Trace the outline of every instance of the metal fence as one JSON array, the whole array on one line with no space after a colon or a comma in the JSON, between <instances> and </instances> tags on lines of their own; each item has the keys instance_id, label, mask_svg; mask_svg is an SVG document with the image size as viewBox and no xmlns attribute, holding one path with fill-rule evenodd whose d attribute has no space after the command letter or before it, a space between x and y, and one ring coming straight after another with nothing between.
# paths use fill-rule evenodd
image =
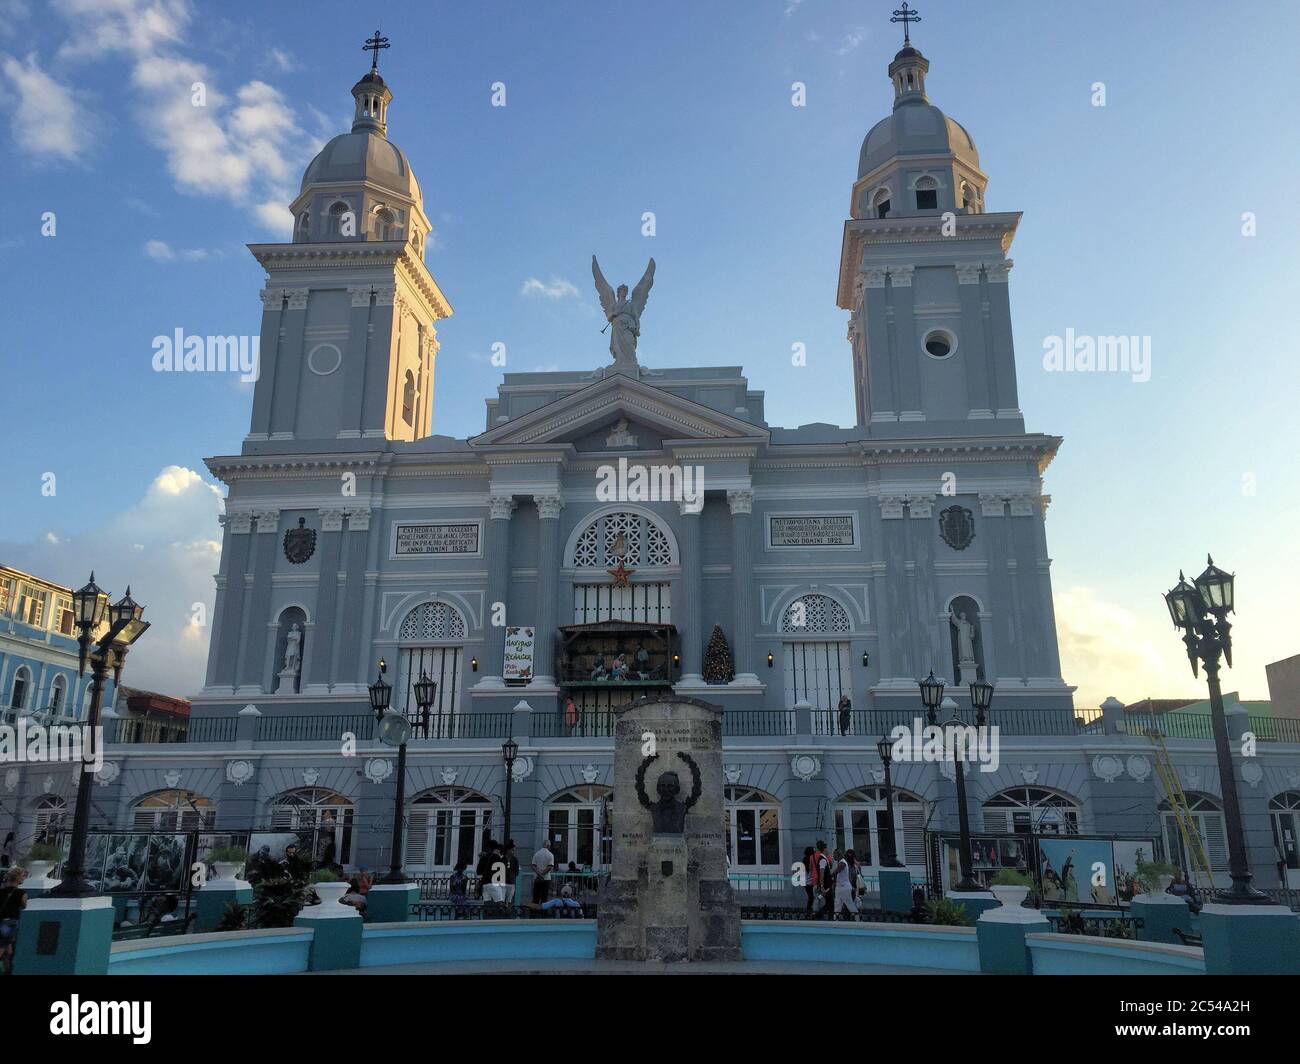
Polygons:
<instances>
[{"instance_id":1,"label":"metal fence","mask_svg":"<svg viewBox=\"0 0 1300 1064\"><path fill-rule=\"evenodd\" d=\"M725 712L723 723L723 736L787 736L794 735L796 730L795 714L792 709L766 710L757 709L753 710L729 710Z\"/></svg>"}]
</instances>

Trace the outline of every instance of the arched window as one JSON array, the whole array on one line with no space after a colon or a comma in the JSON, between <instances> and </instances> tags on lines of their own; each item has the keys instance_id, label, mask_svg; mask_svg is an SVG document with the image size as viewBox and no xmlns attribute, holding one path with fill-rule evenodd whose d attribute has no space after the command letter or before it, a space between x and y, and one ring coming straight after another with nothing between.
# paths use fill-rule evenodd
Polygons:
<instances>
[{"instance_id":1,"label":"arched window","mask_svg":"<svg viewBox=\"0 0 1300 1064\"><path fill-rule=\"evenodd\" d=\"M1228 857L1225 822L1221 804L1217 799L1207 794L1189 791L1185 794L1190 825L1195 831L1212 872L1227 871ZM1194 878L1197 864L1189 851L1188 839L1184 839L1177 815L1167 798L1159 803L1162 826L1162 835L1168 860Z\"/></svg>"},{"instance_id":2,"label":"arched window","mask_svg":"<svg viewBox=\"0 0 1300 1064\"><path fill-rule=\"evenodd\" d=\"M309 211L302 211L298 217L296 230L298 241L306 241L310 235L310 215Z\"/></svg>"},{"instance_id":3,"label":"arched window","mask_svg":"<svg viewBox=\"0 0 1300 1064\"><path fill-rule=\"evenodd\" d=\"M961 198L961 206L969 213L973 214L980 213L979 193L977 189L967 181L963 181L960 186Z\"/></svg>"},{"instance_id":4,"label":"arched window","mask_svg":"<svg viewBox=\"0 0 1300 1064\"><path fill-rule=\"evenodd\" d=\"M9 705L11 709L19 713L26 709L30 697L31 681L32 674L28 666L22 665L17 668L13 677Z\"/></svg>"},{"instance_id":5,"label":"arched window","mask_svg":"<svg viewBox=\"0 0 1300 1064\"><path fill-rule=\"evenodd\" d=\"M671 541L657 523L642 514L631 512L612 512L604 515L592 521L577 538L571 563L576 568L606 568L615 566L620 559L629 567L667 566L675 562Z\"/></svg>"},{"instance_id":6,"label":"arched window","mask_svg":"<svg viewBox=\"0 0 1300 1064\"><path fill-rule=\"evenodd\" d=\"M67 804L65 799L56 795L45 795L36 802L34 808L33 841L57 845L58 836L66 824Z\"/></svg>"},{"instance_id":7,"label":"arched window","mask_svg":"<svg viewBox=\"0 0 1300 1064\"><path fill-rule=\"evenodd\" d=\"M882 219L887 218L890 212L891 206L891 196L888 189L881 189L874 196L872 202L872 206L875 218Z\"/></svg>"},{"instance_id":8,"label":"arched window","mask_svg":"<svg viewBox=\"0 0 1300 1064\"><path fill-rule=\"evenodd\" d=\"M147 795L136 802L132 810L132 826L138 830L155 831L185 831L213 826L215 814L215 805L211 799L173 788Z\"/></svg>"},{"instance_id":9,"label":"arched window","mask_svg":"<svg viewBox=\"0 0 1300 1064\"><path fill-rule=\"evenodd\" d=\"M389 240L398 239L396 215L389 209L384 207L377 210L374 215L374 235L377 240Z\"/></svg>"},{"instance_id":10,"label":"arched window","mask_svg":"<svg viewBox=\"0 0 1300 1064\"><path fill-rule=\"evenodd\" d=\"M824 594L812 593L797 597L784 611L780 624L781 633L801 635L850 633L852 627L846 609L834 599Z\"/></svg>"},{"instance_id":11,"label":"arched window","mask_svg":"<svg viewBox=\"0 0 1300 1064\"><path fill-rule=\"evenodd\" d=\"M321 788L302 788L281 794L273 800L271 808L271 827L279 831L292 831L300 835L300 848L311 856L314 863L346 865L350 863L354 806L348 798L334 791Z\"/></svg>"},{"instance_id":12,"label":"arched window","mask_svg":"<svg viewBox=\"0 0 1300 1064\"><path fill-rule=\"evenodd\" d=\"M410 426L414 427L414 410L416 391L415 378L412 370L407 370L405 374L402 397L402 419Z\"/></svg>"},{"instance_id":13,"label":"arched window","mask_svg":"<svg viewBox=\"0 0 1300 1064\"><path fill-rule=\"evenodd\" d=\"M917 210L930 210L937 209L938 205L937 201L938 183L933 177L926 176L918 179L915 185L916 204Z\"/></svg>"},{"instance_id":14,"label":"arched window","mask_svg":"<svg viewBox=\"0 0 1300 1064\"><path fill-rule=\"evenodd\" d=\"M355 217L346 202L336 201L329 207L329 230L331 235L340 236L348 236L355 235Z\"/></svg>"},{"instance_id":15,"label":"arched window","mask_svg":"<svg viewBox=\"0 0 1300 1064\"><path fill-rule=\"evenodd\" d=\"M492 807L490 800L480 793L457 787L442 787L417 795L410 804L407 826L407 840L404 855L405 867L413 871L451 871L457 863L465 862L471 875L476 861L483 848L483 839L490 834Z\"/></svg>"},{"instance_id":16,"label":"arched window","mask_svg":"<svg viewBox=\"0 0 1300 1064\"><path fill-rule=\"evenodd\" d=\"M48 709L51 715L63 714L68 708L67 699L67 679L61 673L52 678Z\"/></svg>"},{"instance_id":17,"label":"arched window","mask_svg":"<svg viewBox=\"0 0 1300 1064\"><path fill-rule=\"evenodd\" d=\"M1300 810L1300 791L1287 791L1270 798L1269 808L1274 844L1279 859L1290 872L1300 871Z\"/></svg>"},{"instance_id":18,"label":"arched window","mask_svg":"<svg viewBox=\"0 0 1300 1064\"><path fill-rule=\"evenodd\" d=\"M1074 798L1044 788L1023 786L1008 789L992 796L983 804L983 823L985 832L1001 834L1079 834L1080 807Z\"/></svg>"},{"instance_id":19,"label":"arched window","mask_svg":"<svg viewBox=\"0 0 1300 1064\"><path fill-rule=\"evenodd\" d=\"M773 873L785 872L781 851L781 813L779 801L772 795L757 789L741 786L727 786L724 791L724 829L726 833L728 864L731 870L738 872Z\"/></svg>"},{"instance_id":20,"label":"arched window","mask_svg":"<svg viewBox=\"0 0 1300 1064\"><path fill-rule=\"evenodd\" d=\"M924 835L926 820L926 806L924 800L913 793L895 788L893 796L894 820L889 824L885 787L881 786L867 786L850 791L838 798L834 806L835 846L841 849L853 849L856 857L865 870L877 870L885 852L892 842L898 861L917 870L925 867Z\"/></svg>"},{"instance_id":21,"label":"arched window","mask_svg":"<svg viewBox=\"0 0 1300 1064\"><path fill-rule=\"evenodd\" d=\"M392 708L408 716L419 738L454 738L460 722L457 714L461 685L462 645L447 645L466 638L466 622L461 612L442 602L426 602L412 609L399 625L398 638L402 646L399 652L398 674L392 697ZM415 686L422 674L436 683L435 699L427 720L420 711L415 695Z\"/></svg>"},{"instance_id":22,"label":"arched window","mask_svg":"<svg viewBox=\"0 0 1300 1064\"><path fill-rule=\"evenodd\" d=\"M569 862L574 862L582 869L601 869L612 861L612 835L609 825L612 788L596 785L584 785L570 788L555 795L548 801L546 810L547 834L558 868L565 869Z\"/></svg>"},{"instance_id":23,"label":"arched window","mask_svg":"<svg viewBox=\"0 0 1300 1064\"><path fill-rule=\"evenodd\" d=\"M827 636L846 635L852 630L847 612L839 602L824 594L810 593L795 599L784 611L778 626L780 632L787 637L783 644L783 676L787 708L801 701L808 701L819 714L834 711L843 695L851 695L852 687L850 643L847 639L828 639Z\"/></svg>"}]
</instances>

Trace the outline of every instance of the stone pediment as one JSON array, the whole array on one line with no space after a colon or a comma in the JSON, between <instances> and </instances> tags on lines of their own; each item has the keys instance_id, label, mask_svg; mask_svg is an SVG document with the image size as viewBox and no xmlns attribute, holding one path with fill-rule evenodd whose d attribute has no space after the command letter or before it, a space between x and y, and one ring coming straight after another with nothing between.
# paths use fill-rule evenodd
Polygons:
<instances>
[{"instance_id":1,"label":"stone pediment","mask_svg":"<svg viewBox=\"0 0 1300 1064\"><path fill-rule=\"evenodd\" d=\"M472 448L553 444L583 441L583 449L633 450L633 445L620 441L621 422L627 423L625 431L635 438L658 440L768 440L769 430L618 373L468 440Z\"/></svg>"}]
</instances>

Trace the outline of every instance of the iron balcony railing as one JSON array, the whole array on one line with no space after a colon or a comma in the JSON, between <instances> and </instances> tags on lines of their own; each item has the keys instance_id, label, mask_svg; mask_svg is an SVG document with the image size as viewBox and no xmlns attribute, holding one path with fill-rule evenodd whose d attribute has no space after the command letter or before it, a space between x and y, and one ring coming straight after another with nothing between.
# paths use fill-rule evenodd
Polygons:
<instances>
[{"instance_id":1,"label":"iron balcony railing","mask_svg":"<svg viewBox=\"0 0 1300 1064\"><path fill-rule=\"evenodd\" d=\"M615 716L611 710L585 710L568 715L563 707L559 711L535 713L530 720L532 736L536 738L609 737L613 735Z\"/></svg>"},{"instance_id":2,"label":"iron balcony railing","mask_svg":"<svg viewBox=\"0 0 1300 1064\"><path fill-rule=\"evenodd\" d=\"M787 736L796 734L794 709L767 710L762 708L753 710L733 710L725 712L723 726L723 735L731 737L764 736Z\"/></svg>"},{"instance_id":3,"label":"iron balcony railing","mask_svg":"<svg viewBox=\"0 0 1300 1064\"><path fill-rule=\"evenodd\" d=\"M1009 736L1036 736L1100 734L1102 729L1099 710L1085 716L1063 709L1013 708L1001 709L994 707L988 713L988 724L999 728L1001 734ZM816 736L846 735L877 738L900 726L913 728L918 718L925 724L926 714L922 706L914 710L898 709L883 710L871 709L851 709L844 720L838 710L814 709L812 713L812 733ZM973 715L966 711L963 716L967 723L974 723Z\"/></svg>"},{"instance_id":4,"label":"iron balcony railing","mask_svg":"<svg viewBox=\"0 0 1300 1064\"><path fill-rule=\"evenodd\" d=\"M166 723L149 719L123 717L104 721L104 742L126 744L176 743L233 743L236 737L237 717L221 717L191 718L186 722Z\"/></svg>"},{"instance_id":5,"label":"iron balcony railing","mask_svg":"<svg viewBox=\"0 0 1300 1064\"><path fill-rule=\"evenodd\" d=\"M376 717L370 713L328 714L262 716L258 718L256 739L261 742L318 741L342 742L344 736L350 734L359 740L369 740L373 738Z\"/></svg>"}]
</instances>

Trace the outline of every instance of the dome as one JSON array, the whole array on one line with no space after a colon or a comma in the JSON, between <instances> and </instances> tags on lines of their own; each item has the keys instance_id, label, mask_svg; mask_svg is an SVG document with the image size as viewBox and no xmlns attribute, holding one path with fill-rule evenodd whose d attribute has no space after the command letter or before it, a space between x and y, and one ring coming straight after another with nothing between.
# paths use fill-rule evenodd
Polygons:
<instances>
[{"instance_id":1,"label":"dome","mask_svg":"<svg viewBox=\"0 0 1300 1064\"><path fill-rule=\"evenodd\" d=\"M860 155L858 174L859 179L895 156L951 153L974 168L979 169L978 152L969 134L960 124L929 103L911 101L897 108L872 128L864 140Z\"/></svg>"},{"instance_id":2,"label":"dome","mask_svg":"<svg viewBox=\"0 0 1300 1064\"><path fill-rule=\"evenodd\" d=\"M304 174L300 191L305 191L309 185L324 183L357 183L368 181L411 200L420 201L420 189L405 154L384 137L366 131L355 131L333 137L310 163Z\"/></svg>"}]
</instances>

